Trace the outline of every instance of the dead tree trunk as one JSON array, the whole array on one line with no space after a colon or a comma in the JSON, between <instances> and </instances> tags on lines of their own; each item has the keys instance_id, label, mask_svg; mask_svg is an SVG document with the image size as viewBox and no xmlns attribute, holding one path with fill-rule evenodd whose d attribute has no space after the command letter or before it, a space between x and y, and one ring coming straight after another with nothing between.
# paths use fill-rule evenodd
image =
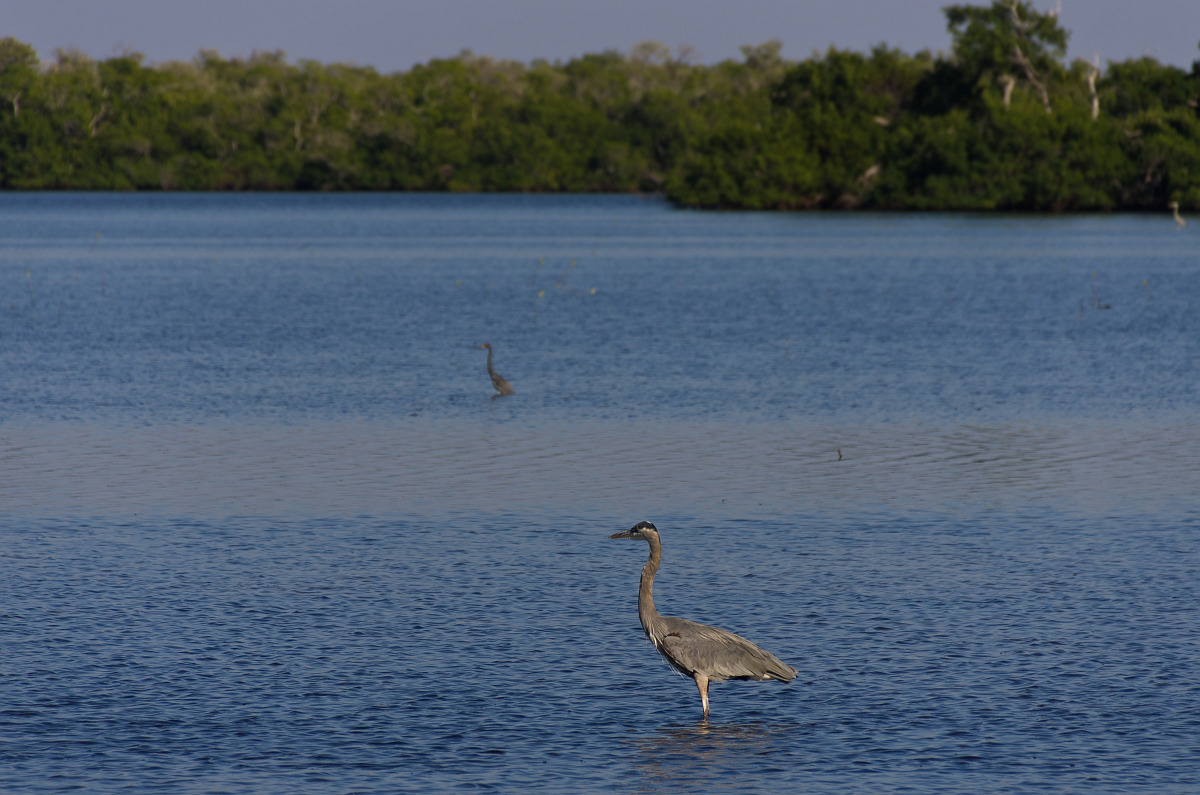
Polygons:
<instances>
[{"instance_id":1,"label":"dead tree trunk","mask_svg":"<svg viewBox=\"0 0 1200 795\"><path fill-rule=\"evenodd\" d=\"M1005 109L1008 110L1010 106L1011 97L1016 81L1011 75L1005 74L1000 76L999 80L1003 86L1003 104Z\"/></svg>"},{"instance_id":2,"label":"dead tree trunk","mask_svg":"<svg viewBox=\"0 0 1200 795\"><path fill-rule=\"evenodd\" d=\"M1038 77L1032 65L1022 51L1018 43L1014 43L1013 61L1022 68L1028 81L1037 91L1048 114L1052 111L1047 89ZM1026 32L1026 27L1019 17L1018 11L1017 0L1011 0L1009 8L1012 19L1018 38L1025 38Z\"/></svg>"},{"instance_id":3,"label":"dead tree trunk","mask_svg":"<svg viewBox=\"0 0 1200 795\"><path fill-rule=\"evenodd\" d=\"M1099 115L1099 99L1096 87L1096 82L1101 73L1099 67L1099 57L1097 53L1094 59L1091 70L1088 76L1088 84L1092 102L1092 117L1093 121L1097 120Z\"/></svg>"}]
</instances>

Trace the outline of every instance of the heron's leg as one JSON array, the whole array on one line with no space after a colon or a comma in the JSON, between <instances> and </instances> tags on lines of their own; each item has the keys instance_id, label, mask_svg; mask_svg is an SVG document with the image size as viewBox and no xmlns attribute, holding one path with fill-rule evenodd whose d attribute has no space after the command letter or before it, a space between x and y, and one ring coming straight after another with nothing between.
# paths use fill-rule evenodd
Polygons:
<instances>
[{"instance_id":1,"label":"heron's leg","mask_svg":"<svg viewBox=\"0 0 1200 795\"><path fill-rule=\"evenodd\" d=\"M698 672L693 675L702 700L703 710L703 715L707 718L709 714L709 705L708 690L709 678L703 674Z\"/></svg>"}]
</instances>

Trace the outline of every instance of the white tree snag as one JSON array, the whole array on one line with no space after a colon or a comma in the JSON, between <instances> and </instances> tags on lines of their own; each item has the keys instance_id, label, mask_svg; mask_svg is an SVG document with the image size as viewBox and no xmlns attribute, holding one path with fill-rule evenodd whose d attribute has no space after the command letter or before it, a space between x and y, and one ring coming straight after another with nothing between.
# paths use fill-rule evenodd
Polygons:
<instances>
[{"instance_id":1,"label":"white tree snag","mask_svg":"<svg viewBox=\"0 0 1200 795\"><path fill-rule=\"evenodd\" d=\"M1099 99L1096 87L1096 82L1101 73L1099 67L1099 58L1098 54L1094 58L1093 63L1088 65L1092 67L1088 75L1087 80L1092 102L1092 118L1094 122L1099 117Z\"/></svg>"},{"instance_id":2,"label":"white tree snag","mask_svg":"<svg viewBox=\"0 0 1200 795\"><path fill-rule=\"evenodd\" d=\"M1023 53L1018 43L1014 43L1013 61L1022 68L1029 83L1037 90L1045 108L1048 114L1052 112L1047 89L1039 79L1032 65ZM1018 13L1018 0L1011 0L1009 9L1018 38L1026 38L1028 27L1021 20Z\"/></svg>"},{"instance_id":3,"label":"white tree snag","mask_svg":"<svg viewBox=\"0 0 1200 795\"><path fill-rule=\"evenodd\" d=\"M1010 74L1005 74L1000 76L999 80L1004 87L1003 100L1004 108L1008 111L1010 104L1011 97L1016 81Z\"/></svg>"},{"instance_id":4,"label":"white tree snag","mask_svg":"<svg viewBox=\"0 0 1200 795\"><path fill-rule=\"evenodd\" d=\"M1047 113L1052 113L1048 92L1044 84L1039 80L1035 71L1030 63L1021 50L1018 44L1014 44L1014 60L1023 70L1028 81L1038 92Z\"/></svg>"}]
</instances>

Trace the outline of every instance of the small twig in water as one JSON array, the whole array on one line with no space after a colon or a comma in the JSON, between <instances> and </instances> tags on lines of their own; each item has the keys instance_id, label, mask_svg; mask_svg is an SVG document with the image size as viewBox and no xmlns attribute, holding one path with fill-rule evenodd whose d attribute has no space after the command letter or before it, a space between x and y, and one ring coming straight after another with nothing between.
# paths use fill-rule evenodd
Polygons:
<instances>
[{"instance_id":1,"label":"small twig in water","mask_svg":"<svg viewBox=\"0 0 1200 795\"><path fill-rule=\"evenodd\" d=\"M1111 305L1107 304L1102 304L1098 298L1096 291L1096 279L1097 271L1093 269L1092 280L1092 305L1094 309L1111 309Z\"/></svg>"},{"instance_id":2,"label":"small twig in water","mask_svg":"<svg viewBox=\"0 0 1200 795\"><path fill-rule=\"evenodd\" d=\"M534 308L533 319L535 325L537 321L538 308L540 301L545 294L545 290L543 289L538 291L538 293L535 299L535 306Z\"/></svg>"}]
</instances>

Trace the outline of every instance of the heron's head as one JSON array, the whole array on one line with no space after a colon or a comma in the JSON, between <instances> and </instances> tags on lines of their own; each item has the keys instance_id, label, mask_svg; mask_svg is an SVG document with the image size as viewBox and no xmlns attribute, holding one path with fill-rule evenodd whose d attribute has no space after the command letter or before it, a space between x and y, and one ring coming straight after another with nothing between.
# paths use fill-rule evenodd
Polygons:
<instances>
[{"instance_id":1,"label":"heron's head","mask_svg":"<svg viewBox=\"0 0 1200 795\"><path fill-rule=\"evenodd\" d=\"M488 349L489 351L493 348L492 347L489 343L484 343L475 347L482 349Z\"/></svg>"},{"instance_id":2,"label":"heron's head","mask_svg":"<svg viewBox=\"0 0 1200 795\"><path fill-rule=\"evenodd\" d=\"M610 536L610 539L623 539L625 538L647 540L652 536L658 536L658 531L654 524L644 521L637 524L628 530L616 533Z\"/></svg>"}]
</instances>

